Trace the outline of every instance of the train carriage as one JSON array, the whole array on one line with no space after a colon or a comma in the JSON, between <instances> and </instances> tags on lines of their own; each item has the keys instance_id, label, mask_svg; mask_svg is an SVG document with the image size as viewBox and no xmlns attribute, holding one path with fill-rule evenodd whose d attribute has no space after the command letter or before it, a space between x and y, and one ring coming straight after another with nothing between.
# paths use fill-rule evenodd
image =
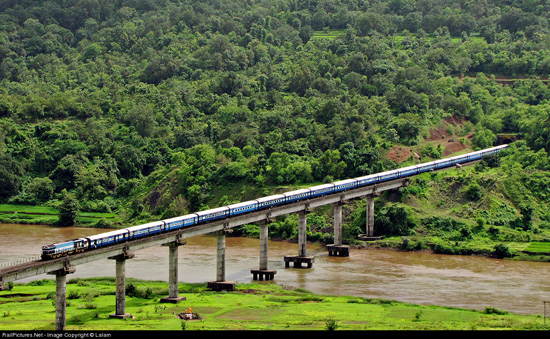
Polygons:
<instances>
[{"instance_id":1,"label":"train carriage","mask_svg":"<svg viewBox=\"0 0 550 339\"><path fill-rule=\"evenodd\" d=\"M390 170L392 171L384 172L384 173L380 175L380 182L388 181L396 179L400 178L399 177L399 171L397 170Z\"/></svg>"},{"instance_id":2,"label":"train carriage","mask_svg":"<svg viewBox=\"0 0 550 339\"><path fill-rule=\"evenodd\" d=\"M258 202L258 208L261 209L268 208L284 204L286 200L286 197L282 194L278 194L280 195L276 195L260 198L255 200Z\"/></svg>"},{"instance_id":3,"label":"train carriage","mask_svg":"<svg viewBox=\"0 0 550 339\"><path fill-rule=\"evenodd\" d=\"M435 169L435 162L430 162L420 165L419 166L419 173L429 172Z\"/></svg>"},{"instance_id":4,"label":"train carriage","mask_svg":"<svg viewBox=\"0 0 550 339\"><path fill-rule=\"evenodd\" d=\"M312 187L308 190L310 190L310 196L311 198L321 196L328 194L334 193L334 184L330 183L332 184L325 184L317 186Z\"/></svg>"},{"instance_id":5,"label":"train carriage","mask_svg":"<svg viewBox=\"0 0 550 339\"><path fill-rule=\"evenodd\" d=\"M209 210L205 211L198 212L196 213L198 217L197 222L198 223L203 223L225 218L229 216L229 209L226 205L225 207L222 207Z\"/></svg>"},{"instance_id":6,"label":"train carriage","mask_svg":"<svg viewBox=\"0 0 550 339\"><path fill-rule=\"evenodd\" d=\"M470 161L480 160L482 158L483 154L483 152L481 151L475 151L477 152L469 153L467 156L467 160Z\"/></svg>"},{"instance_id":7,"label":"train carriage","mask_svg":"<svg viewBox=\"0 0 550 339\"><path fill-rule=\"evenodd\" d=\"M376 184L379 180L379 175L375 174L370 174L372 175L369 175L357 178L357 186L360 187L372 185Z\"/></svg>"},{"instance_id":8,"label":"train carriage","mask_svg":"<svg viewBox=\"0 0 550 339\"><path fill-rule=\"evenodd\" d=\"M444 159L436 161L435 162L435 169L439 169L446 168L455 164L451 161L453 160L449 158L450 159Z\"/></svg>"},{"instance_id":9,"label":"train carriage","mask_svg":"<svg viewBox=\"0 0 550 339\"><path fill-rule=\"evenodd\" d=\"M165 221L159 221L130 227L125 229L128 233L128 237L132 240L141 238L160 233L165 229Z\"/></svg>"},{"instance_id":10,"label":"train carriage","mask_svg":"<svg viewBox=\"0 0 550 339\"><path fill-rule=\"evenodd\" d=\"M119 230L98 234L86 237L88 241L88 249L94 249L108 246L113 245L124 242L130 239L127 229Z\"/></svg>"},{"instance_id":11,"label":"train carriage","mask_svg":"<svg viewBox=\"0 0 550 339\"><path fill-rule=\"evenodd\" d=\"M311 193L309 189L302 189L298 190L289 192L283 194L286 198L285 203L288 203L301 200L309 199Z\"/></svg>"},{"instance_id":12,"label":"train carriage","mask_svg":"<svg viewBox=\"0 0 550 339\"><path fill-rule=\"evenodd\" d=\"M258 208L258 202L256 201L248 201L246 202L234 204L228 206L229 210L229 216L233 216L251 212L256 211Z\"/></svg>"},{"instance_id":13,"label":"train carriage","mask_svg":"<svg viewBox=\"0 0 550 339\"><path fill-rule=\"evenodd\" d=\"M417 174L419 170L419 166L410 166L404 168L398 169L400 178L401 177L406 177L410 176L415 175Z\"/></svg>"},{"instance_id":14,"label":"train carriage","mask_svg":"<svg viewBox=\"0 0 550 339\"><path fill-rule=\"evenodd\" d=\"M343 180L336 182L334 182L334 191L337 192L344 191L350 189L356 188L357 186L357 180L355 179L345 179L347 180Z\"/></svg>"},{"instance_id":15,"label":"train carriage","mask_svg":"<svg viewBox=\"0 0 550 339\"><path fill-rule=\"evenodd\" d=\"M166 231L170 231L179 229L195 225L197 222L198 216L195 214L188 214L190 215L186 215L164 220L166 229Z\"/></svg>"}]
</instances>

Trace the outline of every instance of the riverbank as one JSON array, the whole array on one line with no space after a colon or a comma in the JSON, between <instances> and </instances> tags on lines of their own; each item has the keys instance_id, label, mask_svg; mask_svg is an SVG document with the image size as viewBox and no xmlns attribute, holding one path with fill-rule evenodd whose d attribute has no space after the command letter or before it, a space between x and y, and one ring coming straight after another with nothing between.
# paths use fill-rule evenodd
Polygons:
<instances>
[{"instance_id":1,"label":"riverbank","mask_svg":"<svg viewBox=\"0 0 550 339\"><path fill-rule=\"evenodd\" d=\"M59 209L54 207L48 206L21 205L15 204L0 204L0 223L27 225L46 225L53 226L57 225L59 218ZM100 212L84 212L80 211L77 216L76 221L76 226L100 228L108 228L120 223L120 219L118 215L114 213Z\"/></svg>"},{"instance_id":2,"label":"riverbank","mask_svg":"<svg viewBox=\"0 0 550 339\"><path fill-rule=\"evenodd\" d=\"M433 330L546 330L550 328L542 315L517 315L491 308L479 311L456 308L414 305L395 301L347 296L322 295L291 287L265 283L237 284L235 292L213 292L208 290L205 284L179 284L179 295L187 299L177 304L162 304L159 299L168 295L168 283L162 282L127 279L126 311L133 316L125 320L112 319L108 316L115 311L115 282L113 278L69 279L67 286L67 330L97 331L148 330L176 331L187 330L277 330L283 331L296 330ZM0 331L45 330L54 330L55 311L54 306L55 284L54 280L40 280L26 284L13 284L11 290L0 292ZM194 320L182 320L186 313L193 313Z\"/></svg>"}]
</instances>

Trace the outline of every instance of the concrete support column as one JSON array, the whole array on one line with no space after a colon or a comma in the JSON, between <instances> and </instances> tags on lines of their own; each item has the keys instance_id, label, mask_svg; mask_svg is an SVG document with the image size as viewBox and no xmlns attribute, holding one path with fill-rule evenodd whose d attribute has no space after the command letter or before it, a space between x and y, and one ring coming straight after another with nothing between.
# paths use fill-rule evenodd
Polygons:
<instances>
[{"instance_id":1,"label":"concrete support column","mask_svg":"<svg viewBox=\"0 0 550 339\"><path fill-rule=\"evenodd\" d=\"M56 330L63 331L65 330L66 316L66 273L56 273L56 299L55 306L56 316L55 318Z\"/></svg>"},{"instance_id":2,"label":"concrete support column","mask_svg":"<svg viewBox=\"0 0 550 339\"><path fill-rule=\"evenodd\" d=\"M367 197L366 221L366 233L367 237L373 237L374 235L374 195L370 194Z\"/></svg>"},{"instance_id":3,"label":"concrete support column","mask_svg":"<svg viewBox=\"0 0 550 339\"><path fill-rule=\"evenodd\" d=\"M276 275L276 270L268 270L268 224L266 223L260 225L260 258L259 269L255 270L250 270L253 275L253 280L273 280L275 273Z\"/></svg>"},{"instance_id":4,"label":"concrete support column","mask_svg":"<svg viewBox=\"0 0 550 339\"><path fill-rule=\"evenodd\" d=\"M327 246L328 251L330 256L349 256L349 246L343 245L342 238L342 207L343 203L339 202L334 205L334 243Z\"/></svg>"},{"instance_id":5,"label":"concrete support column","mask_svg":"<svg viewBox=\"0 0 550 339\"><path fill-rule=\"evenodd\" d=\"M338 203L334 205L334 245L339 246L343 245L342 244L342 204Z\"/></svg>"},{"instance_id":6,"label":"concrete support column","mask_svg":"<svg viewBox=\"0 0 550 339\"><path fill-rule=\"evenodd\" d=\"M67 267L50 273L56 275L56 290L55 313L56 311L55 321L56 331L64 331L66 328L66 275L72 273L76 272L74 268Z\"/></svg>"},{"instance_id":7,"label":"concrete support column","mask_svg":"<svg viewBox=\"0 0 550 339\"><path fill-rule=\"evenodd\" d=\"M301 212L299 212L299 222L298 237L299 251L299 255L300 257L304 257L306 256L307 246L307 215L305 211Z\"/></svg>"},{"instance_id":8,"label":"concrete support column","mask_svg":"<svg viewBox=\"0 0 550 339\"><path fill-rule=\"evenodd\" d=\"M298 228L298 244L299 248L297 256L285 256L284 259L285 263L285 267L289 268L291 261L296 268L303 268L302 264L306 264L306 268L311 268L315 257L310 256L309 258L306 254L307 250L307 210L298 212L299 219Z\"/></svg>"},{"instance_id":9,"label":"concrete support column","mask_svg":"<svg viewBox=\"0 0 550 339\"><path fill-rule=\"evenodd\" d=\"M225 281L225 251L226 239L224 231L217 231L217 258L216 273L216 277L218 282Z\"/></svg>"},{"instance_id":10,"label":"concrete support column","mask_svg":"<svg viewBox=\"0 0 550 339\"><path fill-rule=\"evenodd\" d=\"M183 297L178 297L178 260L179 254L178 247L185 244L187 242L183 242L178 239L178 240L162 246L168 246L169 250L169 296L161 299L161 302L172 303L176 303L187 298Z\"/></svg>"},{"instance_id":11,"label":"concrete support column","mask_svg":"<svg viewBox=\"0 0 550 339\"><path fill-rule=\"evenodd\" d=\"M225 262L226 235L224 230L217 232L217 254L216 277L216 281L208 282L208 287L214 290L235 290L235 283L231 281L225 281L225 270L226 260Z\"/></svg>"},{"instance_id":12,"label":"concrete support column","mask_svg":"<svg viewBox=\"0 0 550 339\"><path fill-rule=\"evenodd\" d=\"M375 217L374 208L374 198L376 193L367 195L366 200L366 217L365 234L359 235L357 239L367 241L372 241L380 239L382 237L374 237L374 215ZM405 185L406 181L404 184Z\"/></svg>"},{"instance_id":13,"label":"concrete support column","mask_svg":"<svg viewBox=\"0 0 550 339\"><path fill-rule=\"evenodd\" d=\"M170 245L169 248L169 298L173 298L177 297L178 293L178 245Z\"/></svg>"},{"instance_id":14,"label":"concrete support column","mask_svg":"<svg viewBox=\"0 0 550 339\"><path fill-rule=\"evenodd\" d=\"M264 225L260 225L260 235L259 233L260 241L260 256L259 269L262 270L267 270L268 268L268 226L269 225L265 224Z\"/></svg>"},{"instance_id":15,"label":"concrete support column","mask_svg":"<svg viewBox=\"0 0 550 339\"><path fill-rule=\"evenodd\" d=\"M110 317L122 319L133 316L125 312L125 266L126 260L134 257L134 254L123 254L110 259L115 259L116 263L116 313L110 315Z\"/></svg>"}]
</instances>

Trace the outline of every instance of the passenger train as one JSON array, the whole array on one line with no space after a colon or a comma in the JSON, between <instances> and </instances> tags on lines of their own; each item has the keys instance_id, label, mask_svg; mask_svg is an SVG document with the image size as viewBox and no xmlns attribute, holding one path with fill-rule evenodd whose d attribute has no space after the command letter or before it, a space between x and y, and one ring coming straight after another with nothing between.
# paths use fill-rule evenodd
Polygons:
<instances>
[{"instance_id":1,"label":"passenger train","mask_svg":"<svg viewBox=\"0 0 550 339\"><path fill-rule=\"evenodd\" d=\"M168 219L86 237L63 242L46 245L42 247L42 260L46 260L72 254L105 247L150 236L210 222L247 213L268 209L277 206L332 194L348 190L412 176L426 172L452 167L457 165L479 160L485 156L497 153L509 145L501 145L495 147L458 156L370 175L335 182L289 192L248 201Z\"/></svg>"}]
</instances>

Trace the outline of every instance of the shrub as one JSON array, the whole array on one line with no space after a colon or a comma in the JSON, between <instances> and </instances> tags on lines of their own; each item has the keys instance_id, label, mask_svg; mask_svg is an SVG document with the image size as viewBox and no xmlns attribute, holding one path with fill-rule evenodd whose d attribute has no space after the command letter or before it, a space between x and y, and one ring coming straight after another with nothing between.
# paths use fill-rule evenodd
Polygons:
<instances>
[{"instance_id":1,"label":"shrub","mask_svg":"<svg viewBox=\"0 0 550 339\"><path fill-rule=\"evenodd\" d=\"M494 252L493 252L497 257L502 258L508 257L512 257L513 255L508 246L505 245L501 243L501 244L496 245L494 248Z\"/></svg>"}]
</instances>

